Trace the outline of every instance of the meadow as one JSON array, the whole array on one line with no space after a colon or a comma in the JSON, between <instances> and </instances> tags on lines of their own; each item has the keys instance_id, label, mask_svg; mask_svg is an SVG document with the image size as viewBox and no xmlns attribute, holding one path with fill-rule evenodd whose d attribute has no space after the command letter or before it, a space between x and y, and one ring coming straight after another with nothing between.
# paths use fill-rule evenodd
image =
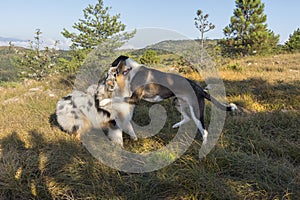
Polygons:
<instances>
[{"instance_id":1,"label":"meadow","mask_svg":"<svg viewBox=\"0 0 300 200\"><path fill-rule=\"evenodd\" d=\"M201 137L199 133L187 152L173 163L162 169L147 173L127 173L110 168L96 159L72 136L60 130L56 125L54 114L56 103L59 99L72 91L73 82L65 76L55 76L41 82L29 81L21 83L2 83L0 87L0 199L119 199L300 199L300 53L260 57L248 57L236 60L226 60L219 68L226 90L227 101L237 104L239 111L227 114L226 121L221 135L216 146L205 158L199 159L198 153L201 146ZM124 145L127 150L135 152L148 152L160 148L177 133L171 126L180 119L179 113L172 106L172 101L166 101L161 104L168 110L168 120L160 134L149 138L132 141L126 135ZM140 124L147 124L148 103L142 103L135 112L134 120ZM184 75L198 81L200 85L204 85L200 77L194 74L190 73ZM210 103L207 102L206 121L208 126L209 118Z\"/></svg>"}]
</instances>

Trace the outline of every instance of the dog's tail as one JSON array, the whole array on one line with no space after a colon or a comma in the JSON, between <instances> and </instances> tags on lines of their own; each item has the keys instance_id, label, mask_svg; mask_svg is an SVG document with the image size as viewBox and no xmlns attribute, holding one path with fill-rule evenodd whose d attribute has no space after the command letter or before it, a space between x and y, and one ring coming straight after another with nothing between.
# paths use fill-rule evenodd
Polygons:
<instances>
[{"instance_id":1,"label":"dog's tail","mask_svg":"<svg viewBox=\"0 0 300 200\"><path fill-rule=\"evenodd\" d=\"M210 101L220 109L226 111L233 111L237 110L237 106L235 104L231 103L227 105L224 104L220 102L216 99L206 92L197 84L193 81L189 79L187 79L194 90L198 98L200 97L204 97L206 99Z\"/></svg>"}]
</instances>

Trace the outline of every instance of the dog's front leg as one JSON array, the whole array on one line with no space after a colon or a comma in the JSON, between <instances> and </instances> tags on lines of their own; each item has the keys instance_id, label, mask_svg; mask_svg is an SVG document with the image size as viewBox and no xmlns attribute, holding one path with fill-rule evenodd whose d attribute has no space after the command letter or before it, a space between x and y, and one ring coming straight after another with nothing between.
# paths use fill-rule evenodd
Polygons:
<instances>
[{"instance_id":1,"label":"dog's front leg","mask_svg":"<svg viewBox=\"0 0 300 200\"><path fill-rule=\"evenodd\" d=\"M126 97L124 98L124 102L131 104L138 104L141 100L143 98L145 89L144 86L141 86L136 89L134 91L131 96L132 97Z\"/></svg>"},{"instance_id":2,"label":"dog's front leg","mask_svg":"<svg viewBox=\"0 0 300 200\"><path fill-rule=\"evenodd\" d=\"M99 102L99 107L103 107L106 106L106 105L111 103L112 101L112 99L104 99Z\"/></svg>"}]
</instances>

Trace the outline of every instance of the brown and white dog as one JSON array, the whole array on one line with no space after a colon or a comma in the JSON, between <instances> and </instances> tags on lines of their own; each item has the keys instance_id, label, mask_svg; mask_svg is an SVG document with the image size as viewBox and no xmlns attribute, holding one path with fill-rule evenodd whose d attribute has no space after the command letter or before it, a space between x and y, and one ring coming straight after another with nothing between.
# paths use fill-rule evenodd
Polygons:
<instances>
[{"instance_id":1,"label":"brown and white dog","mask_svg":"<svg viewBox=\"0 0 300 200\"><path fill-rule=\"evenodd\" d=\"M203 143L207 143L207 132L204 125L204 115L205 99L210 101L219 108L226 111L233 111L237 109L235 104L224 105L211 96L192 80L183 77L177 74L167 73L146 67L140 64L126 56L120 56L112 63L112 67L117 67L116 81L118 86L115 102L120 102L119 97L123 98L124 101L132 105L137 104L142 99L151 102L158 102L168 98L175 97L176 107L183 117L181 121L173 125L173 128L177 128L187 122L192 118L203 136ZM108 103L109 100L102 104ZM135 108L131 105L131 109Z\"/></svg>"}]
</instances>

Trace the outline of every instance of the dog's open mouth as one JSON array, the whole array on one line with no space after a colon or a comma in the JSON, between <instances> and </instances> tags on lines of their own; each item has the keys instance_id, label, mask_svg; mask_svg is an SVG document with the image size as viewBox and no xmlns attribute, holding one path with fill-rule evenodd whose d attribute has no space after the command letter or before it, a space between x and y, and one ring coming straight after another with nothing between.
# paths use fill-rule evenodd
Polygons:
<instances>
[{"instance_id":1,"label":"dog's open mouth","mask_svg":"<svg viewBox=\"0 0 300 200\"><path fill-rule=\"evenodd\" d=\"M133 69L131 67L127 69L122 72L123 76L129 75L127 74Z\"/></svg>"}]
</instances>

